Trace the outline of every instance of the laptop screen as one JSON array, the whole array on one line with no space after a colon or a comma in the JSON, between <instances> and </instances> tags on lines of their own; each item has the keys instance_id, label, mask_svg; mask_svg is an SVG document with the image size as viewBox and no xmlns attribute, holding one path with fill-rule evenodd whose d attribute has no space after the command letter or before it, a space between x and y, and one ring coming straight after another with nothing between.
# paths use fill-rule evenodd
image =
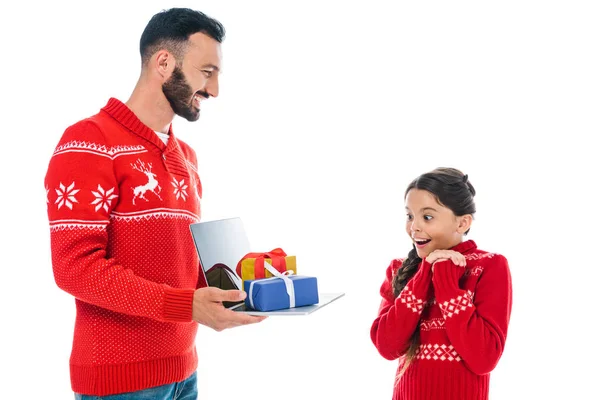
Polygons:
<instances>
[{"instance_id":1,"label":"laptop screen","mask_svg":"<svg viewBox=\"0 0 600 400\"><path fill-rule=\"evenodd\" d=\"M241 279L235 272L237 264L244 256L250 252L250 245L242 222L239 217L190 224L190 228L204 273L211 286L215 286L225 289L234 289L243 290ZM227 278L231 280L236 287L232 287Z\"/></svg>"}]
</instances>

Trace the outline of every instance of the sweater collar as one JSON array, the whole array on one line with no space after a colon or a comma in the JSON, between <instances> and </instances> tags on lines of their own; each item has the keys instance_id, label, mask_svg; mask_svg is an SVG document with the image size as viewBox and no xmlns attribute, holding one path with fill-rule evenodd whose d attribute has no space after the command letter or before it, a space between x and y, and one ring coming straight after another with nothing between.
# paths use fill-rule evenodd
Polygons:
<instances>
[{"instance_id":1,"label":"sweater collar","mask_svg":"<svg viewBox=\"0 0 600 400\"><path fill-rule=\"evenodd\" d=\"M144 124L139 119L128 106L115 98L110 98L106 106L101 109L108 114L127 129L138 136L150 143L153 150L161 156L168 171L175 174L187 177L188 173L184 157L179 147L179 145L173 133L172 124L169 125L169 139L166 145L153 130Z\"/></svg>"},{"instance_id":2,"label":"sweater collar","mask_svg":"<svg viewBox=\"0 0 600 400\"><path fill-rule=\"evenodd\" d=\"M161 153L173 150L176 145L173 134L172 128L172 124L169 125L169 139L166 145L156 134L156 133L142 122L126 104L115 98L110 98L106 106L101 109L106 112L112 117L129 130L157 147Z\"/></svg>"},{"instance_id":3,"label":"sweater collar","mask_svg":"<svg viewBox=\"0 0 600 400\"><path fill-rule=\"evenodd\" d=\"M472 240L468 240L462 242L455 246L450 249L451 250L464 254L468 253L477 248L477 247L476 243Z\"/></svg>"}]
</instances>

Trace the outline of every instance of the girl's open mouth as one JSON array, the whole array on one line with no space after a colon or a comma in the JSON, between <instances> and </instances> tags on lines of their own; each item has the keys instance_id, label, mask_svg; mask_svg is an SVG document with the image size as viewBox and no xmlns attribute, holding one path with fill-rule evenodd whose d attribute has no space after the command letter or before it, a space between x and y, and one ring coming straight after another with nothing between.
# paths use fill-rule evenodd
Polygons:
<instances>
[{"instance_id":1,"label":"girl's open mouth","mask_svg":"<svg viewBox=\"0 0 600 400\"><path fill-rule=\"evenodd\" d=\"M414 242L417 247L421 248L427 245L431 240L432 239L414 239Z\"/></svg>"}]
</instances>

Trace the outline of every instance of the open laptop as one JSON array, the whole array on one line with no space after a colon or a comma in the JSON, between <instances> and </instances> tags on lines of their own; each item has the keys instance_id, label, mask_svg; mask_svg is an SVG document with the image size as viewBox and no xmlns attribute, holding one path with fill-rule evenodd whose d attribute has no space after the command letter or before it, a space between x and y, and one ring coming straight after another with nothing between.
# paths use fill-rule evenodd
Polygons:
<instances>
[{"instance_id":1,"label":"open laptop","mask_svg":"<svg viewBox=\"0 0 600 400\"><path fill-rule=\"evenodd\" d=\"M235 272L238 261L251 251L242 221L239 217L219 220L191 224L190 228L200 260L201 266L200 273L204 273L206 280L208 284L225 290L232 289L243 290L242 280ZM236 303L224 303L225 307L234 309L242 306L243 302Z\"/></svg>"},{"instance_id":2,"label":"open laptop","mask_svg":"<svg viewBox=\"0 0 600 400\"><path fill-rule=\"evenodd\" d=\"M204 274L208 284L225 290L232 289L243 290L242 280L235 272L237 264L245 255L252 251L241 218L236 217L196 223L189 225L202 267L199 271ZM314 305L266 312L257 311L247 308L244 302L231 303L225 302L224 306L235 311L247 313L253 315L307 315L343 296L345 293L323 294L319 293L319 303Z\"/></svg>"}]
</instances>

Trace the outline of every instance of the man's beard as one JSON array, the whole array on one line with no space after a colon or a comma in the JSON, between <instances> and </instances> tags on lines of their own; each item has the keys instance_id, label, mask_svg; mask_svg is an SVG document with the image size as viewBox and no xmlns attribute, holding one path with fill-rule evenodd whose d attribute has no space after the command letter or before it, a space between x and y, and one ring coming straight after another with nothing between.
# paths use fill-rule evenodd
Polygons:
<instances>
[{"instance_id":1,"label":"man's beard","mask_svg":"<svg viewBox=\"0 0 600 400\"><path fill-rule=\"evenodd\" d=\"M200 114L200 110L194 106L192 102L194 93L191 87L187 82L183 72L180 67L175 66L171 76L162 86L163 92L175 114L189 121L195 121L199 119ZM199 93L202 95L206 97L204 93Z\"/></svg>"}]
</instances>

